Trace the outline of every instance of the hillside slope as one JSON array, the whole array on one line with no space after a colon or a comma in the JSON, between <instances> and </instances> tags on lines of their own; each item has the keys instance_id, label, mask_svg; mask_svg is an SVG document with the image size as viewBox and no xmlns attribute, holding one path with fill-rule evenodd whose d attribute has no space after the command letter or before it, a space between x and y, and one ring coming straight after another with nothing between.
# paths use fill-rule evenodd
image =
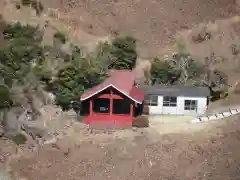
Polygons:
<instances>
[{"instance_id":1,"label":"hillside slope","mask_svg":"<svg viewBox=\"0 0 240 180\"><path fill-rule=\"evenodd\" d=\"M69 32L69 36L75 36L71 39L76 39L84 43L95 41L97 39L105 38L110 35L115 36L119 34L127 34L133 36L139 40L140 54L144 57L155 56L160 49L161 49L174 41L174 34L180 30L192 28L193 26L202 22L230 17L237 14L236 4L235 0L193 0L189 1L185 0L154 0L150 1L130 0L121 0L123 1L115 0L90 1L82 0L41 0L44 6L45 14L41 19L49 20L49 23L58 28L62 28ZM11 20L16 20L16 19L25 21L30 18L35 21L40 18L34 17L34 13L27 12L21 9L17 12L13 9L6 9L6 6L5 6L1 5L0 9L6 19ZM10 1L11 0L6 0L5 5Z\"/></svg>"},{"instance_id":2,"label":"hillside slope","mask_svg":"<svg viewBox=\"0 0 240 180\"><path fill-rule=\"evenodd\" d=\"M17 11L12 0L5 0L0 2L0 11L6 21L18 20L25 23L34 24L38 24L44 29L44 42L51 44L53 35L57 30L63 31L68 37L70 41L81 46L93 47L101 40L109 40L111 37L119 35L130 35L134 37L138 40L138 51L139 59L136 73L140 80L143 76L142 69L150 65L149 61L155 56L173 52L174 48L173 44L177 41L183 41L186 45L187 50L198 59L202 60L207 56L214 52L216 56L220 56L227 60L223 64L223 69L226 69L227 73L232 79L231 84L238 80L238 73L236 64L231 62L238 60L238 56L232 54L232 45L238 46L240 32L238 27L239 21L232 20L232 17L239 15L240 12L236 4L236 0L193 0L189 1L185 0L155 0L149 1L131 0L104 0L100 1L88 0L41 0L44 7L44 12L40 17L36 16L34 11L29 8L22 8ZM213 33L214 37L211 41L196 44L191 41L192 36L200 32L204 25Z\"/></svg>"},{"instance_id":3,"label":"hillside slope","mask_svg":"<svg viewBox=\"0 0 240 180\"><path fill-rule=\"evenodd\" d=\"M45 7L58 8L60 12L64 12L72 18L76 25L78 24L87 31L92 34L99 36L111 34L111 35L126 34L136 37L140 42L141 47L144 46L146 51L141 50L141 55L146 56L156 54L155 51L159 51L159 49L167 45L173 41L174 34L179 30L192 28L193 26L202 22L207 21L230 17L237 14L235 0L193 0L189 1L185 0L154 0L150 1L130 0L121 0L123 1L115 0L91 1L79 0L42 0Z\"/></svg>"}]
</instances>

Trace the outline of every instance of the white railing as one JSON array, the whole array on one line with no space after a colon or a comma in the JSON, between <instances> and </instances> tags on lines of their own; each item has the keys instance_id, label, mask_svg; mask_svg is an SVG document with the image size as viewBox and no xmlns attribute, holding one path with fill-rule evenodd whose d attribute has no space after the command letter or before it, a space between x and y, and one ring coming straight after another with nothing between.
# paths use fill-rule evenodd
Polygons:
<instances>
[{"instance_id":1,"label":"white railing","mask_svg":"<svg viewBox=\"0 0 240 180\"><path fill-rule=\"evenodd\" d=\"M228 117L235 115L240 113L240 108L236 108L232 109L231 108L227 111L221 112L207 115L201 116L200 116L197 118L193 120L192 119L192 123L197 123L209 121L214 120L218 120Z\"/></svg>"}]
</instances>

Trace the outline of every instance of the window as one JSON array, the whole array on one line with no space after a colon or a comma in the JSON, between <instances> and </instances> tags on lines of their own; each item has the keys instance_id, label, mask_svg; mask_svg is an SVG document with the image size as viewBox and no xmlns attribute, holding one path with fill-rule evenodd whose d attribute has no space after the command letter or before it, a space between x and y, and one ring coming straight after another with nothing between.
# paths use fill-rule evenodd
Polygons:
<instances>
[{"instance_id":1,"label":"window","mask_svg":"<svg viewBox=\"0 0 240 180\"><path fill-rule=\"evenodd\" d=\"M110 101L109 99L105 99L97 98L99 99L95 99L93 103L93 111L99 113L110 113Z\"/></svg>"},{"instance_id":2,"label":"window","mask_svg":"<svg viewBox=\"0 0 240 180\"><path fill-rule=\"evenodd\" d=\"M113 114L130 114L130 101L123 99L125 100L119 99L113 99Z\"/></svg>"},{"instance_id":3,"label":"window","mask_svg":"<svg viewBox=\"0 0 240 180\"><path fill-rule=\"evenodd\" d=\"M174 97L167 96L163 97L163 106L168 107L176 107L177 105L177 97Z\"/></svg>"},{"instance_id":4,"label":"window","mask_svg":"<svg viewBox=\"0 0 240 180\"><path fill-rule=\"evenodd\" d=\"M144 104L150 106L158 106L158 96L156 95L146 95L144 100Z\"/></svg>"},{"instance_id":5,"label":"window","mask_svg":"<svg viewBox=\"0 0 240 180\"><path fill-rule=\"evenodd\" d=\"M197 100L185 100L185 103L184 110L197 110Z\"/></svg>"}]
</instances>

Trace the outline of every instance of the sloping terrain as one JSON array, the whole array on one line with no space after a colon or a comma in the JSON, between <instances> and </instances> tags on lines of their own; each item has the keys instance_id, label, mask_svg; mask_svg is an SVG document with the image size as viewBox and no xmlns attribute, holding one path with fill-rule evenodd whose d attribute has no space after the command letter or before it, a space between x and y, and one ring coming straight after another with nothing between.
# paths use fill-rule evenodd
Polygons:
<instances>
[{"instance_id":1,"label":"sloping terrain","mask_svg":"<svg viewBox=\"0 0 240 180\"><path fill-rule=\"evenodd\" d=\"M149 62L143 60L149 60L158 55L162 55L174 51L173 43L180 41L179 39L183 39L187 46L187 50L201 59L209 55L209 51L225 53L224 58L229 60L233 59L232 55L225 50L231 51L231 44L238 42L239 34L238 22L233 23L232 17L240 13L235 0L193 0L189 1L185 0L157 0L153 1L127 0L120 1L116 0L93 1L77 0L41 0L44 7L44 12L40 17L36 16L35 12L29 8L23 7L17 11L13 2L17 1L5 0L0 2L0 11L6 21L17 20L26 23L38 25L44 29L44 42L51 45L53 34L58 30L64 32L73 43L90 48L94 47L98 41L111 39L111 37L119 35L130 35L134 37L138 40L138 52L140 63L138 63L137 72L141 79L142 73L142 67L149 66ZM198 43L197 45L191 41L193 34L200 32L203 26L208 26L216 34L210 43ZM228 73L232 71L230 66ZM236 77L235 73L230 75Z\"/></svg>"},{"instance_id":2,"label":"sloping terrain","mask_svg":"<svg viewBox=\"0 0 240 180\"><path fill-rule=\"evenodd\" d=\"M123 132L119 132L117 136L113 134L81 135L84 130L75 128L75 134L59 141L57 145L43 147L37 154L33 153L27 153L25 157L14 160L10 163L13 174L19 178L23 178L31 180L44 179L67 179L71 180L84 179L98 180L113 179L127 179L131 180L136 179L144 180L153 179L165 180L167 179L176 180L209 179L213 180L226 179L236 180L240 178L239 169L240 162L239 149L240 145L239 140L240 136L239 132L239 120L222 123L194 125L197 126L203 126L204 129L199 132L194 132L191 125L185 125L189 128L188 132L162 135L157 134L151 129L140 130L130 133L131 129ZM70 150L66 151L66 147L70 147Z\"/></svg>"},{"instance_id":3,"label":"sloping terrain","mask_svg":"<svg viewBox=\"0 0 240 180\"><path fill-rule=\"evenodd\" d=\"M232 16L238 13L236 9L235 0L193 0L189 1L185 0L154 0L156 1L126 0L122 1L116 0L93 1L77 0L42 0L43 3L46 8L57 8L63 16L70 16L73 23L72 26L77 29L80 28L89 33L97 36L125 34L134 36L136 38L140 41L139 45L148 48L141 49L142 56L155 55L157 51L174 41L174 34L178 31L184 29L190 29L195 25L205 21L212 21Z\"/></svg>"},{"instance_id":4,"label":"sloping terrain","mask_svg":"<svg viewBox=\"0 0 240 180\"><path fill-rule=\"evenodd\" d=\"M0 6L1 12L7 20L19 20L27 23L29 19L38 23L40 19L48 20L53 27L60 29L64 29L69 35L83 43L93 42L99 39L108 37L110 35L114 36L124 34L131 35L139 40L139 54L144 57L155 56L164 47L172 43L174 40L175 33L183 29L190 29L195 25L203 22L230 17L239 13L237 12L235 0L193 0L189 1L185 0L157 0L153 1L127 0L122 1L114 0L95 1L75 0L42 0L45 11L45 16L39 18L34 16L34 12L27 12L26 7L17 11L12 7L6 6L9 2L9 0L5 0L5 6Z\"/></svg>"}]
</instances>

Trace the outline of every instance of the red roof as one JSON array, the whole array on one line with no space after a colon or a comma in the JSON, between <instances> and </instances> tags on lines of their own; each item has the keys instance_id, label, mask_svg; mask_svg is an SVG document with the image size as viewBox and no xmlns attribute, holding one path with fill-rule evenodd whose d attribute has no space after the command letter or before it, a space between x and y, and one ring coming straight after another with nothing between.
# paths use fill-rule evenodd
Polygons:
<instances>
[{"instance_id":1,"label":"red roof","mask_svg":"<svg viewBox=\"0 0 240 180\"><path fill-rule=\"evenodd\" d=\"M125 95L136 102L141 103L143 103L142 102L144 98L144 94L136 87L134 87L134 75L132 71L126 70L114 70L109 73L109 77L102 83L94 87L88 91L83 94L82 93L81 100L85 100L89 98L111 86Z\"/></svg>"}]
</instances>

